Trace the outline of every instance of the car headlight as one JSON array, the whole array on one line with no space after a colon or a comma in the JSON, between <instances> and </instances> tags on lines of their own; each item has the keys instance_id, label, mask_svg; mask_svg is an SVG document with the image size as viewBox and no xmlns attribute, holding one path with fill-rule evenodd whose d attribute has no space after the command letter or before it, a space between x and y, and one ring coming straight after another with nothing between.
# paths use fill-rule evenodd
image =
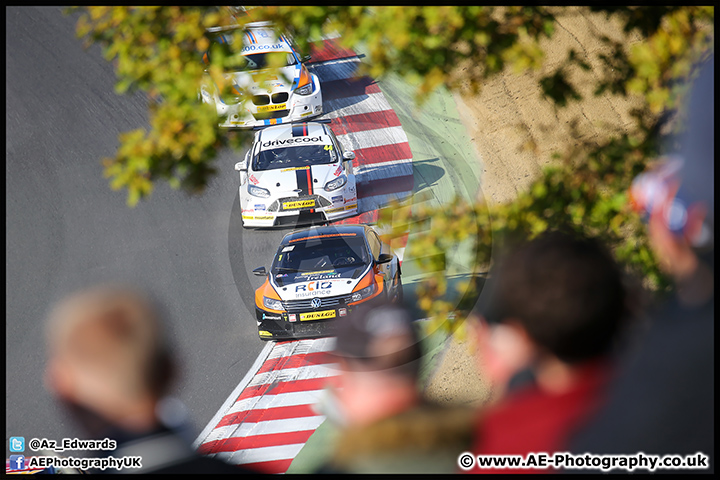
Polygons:
<instances>
[{"instance_id":1,"label":"car headlight","mask_svg":"<svg viewBox=\"0 0 720 480\"><path fill-rule=\"evenodd\" d=\"M266 198L270 197L270 193L267 189L253 185L249 184L248 187L248 193L251 195L258 197Z\"/></svg>"},{"instance_id":2,"label":"car headlight","mask_svg":"<svg viewBox=\"0 0 720 480\"><path fill-rule=\"evenodd\" d=\"M344 174L339 177L327 183L326 184L324 188L327 191L331 191L339 189L347 183L347 178Z\"/></svg>"},{"instance_id":3,"label":"car headlight","mask_svg":"<svg viewBox=\"0 0 720 480\"><path fill-rule=\"evenodd\" d=\"M313 90L313 86L312 83L310 83L306 85L295 90L295 93L304 96L306 96L311 94Z\"/></svg>"},{"instance_id":4,"label":"car headlight","mask_svg":"<svg viewBox=\"0 0 720 480\"><path fill-rule=\"evenodd\" d=\"M364 299L369 297L375 293L376 288L376 284L374 283L369 286L362 289L352 294L351 299L352 302L356 302Z\"/></svg>"},{"instance_id":5,"label":"car headlight","mask_svg":"<svg viewBox=\"0 0 720 480\"><path fill-rule=\"evenodd\" d=\"M267 297L263 297L263 305L267 308L273 310L283 310L283 306L281 301L273 299Z\"/></svg>"}]
</instances>

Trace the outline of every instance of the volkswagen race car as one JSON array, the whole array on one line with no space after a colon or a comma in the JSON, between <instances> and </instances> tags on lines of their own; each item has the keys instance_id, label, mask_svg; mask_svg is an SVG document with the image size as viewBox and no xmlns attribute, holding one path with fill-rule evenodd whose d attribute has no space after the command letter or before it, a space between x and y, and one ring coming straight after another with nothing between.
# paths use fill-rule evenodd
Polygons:
<instances>
[{"instance_id":1,"label":"volkswagen race car","mask_svg":"<svg viewBox=\"0 0 720 480\"><path fill-rule=\"evenodd\" d=\"M285 235L275 255L269 272L263 267L255 268L253 274L267 277L264 284L255 291L256 316L259 335L262 340L294 338L307 338L333 335L334 322L341 321L358 305L379 296L385 296L393 301L402 301L401 271L398 258L390 252L390 247L382 242L372 227L364 225L338 225L311 228L295 231Z\"/></svg>"},{"instance_id":2,"label":"volkswagen race car","mask_svg":"<svg viewBox=\"0 0 720 480\"><path fill-rule=\"evenodd\" d=\"M238 46L232 45L238 38L230 31L211 31L212 42L224 48L229 56L229 62L225 67L225 79L231 82L232 87L228 93L223 93L206 73L200 89L200 95L203 102L215 106L221 120L219 126L227 128L249 128L260 125L272 125L307 119L323 114L322 95L318 76L309 72L304 63L309 57L301 58L292 46L285 35L278 35L269 22L253 22L244 26L242 37L243 44ZM267 57L270 52L277 52L285 54L284 60L285 64L276 74L272 74L266 84L258 85L253 78L260 72L266 73ZM207 65L209 61L210 50L203 55L203 62ZM243 105L242 101L245 93L249 93L250 97Z\"/></svg>"},{"instance_id":3,"label":"volkswagen race car","mask_svg":"<svg viewBox=\"0 0 720 480\"><path fill-rule=\"evenodd\" d=\"M234 166L240 173L239 195L244 227L266 227L295 225L301 223L326 222L357 215L357 198L356 183L352 162L355 157L353 152L345 150L330 128L327 121L272 126L260 129L255 133L253 144L243 160Z\"/></svg>"}]
</instances>

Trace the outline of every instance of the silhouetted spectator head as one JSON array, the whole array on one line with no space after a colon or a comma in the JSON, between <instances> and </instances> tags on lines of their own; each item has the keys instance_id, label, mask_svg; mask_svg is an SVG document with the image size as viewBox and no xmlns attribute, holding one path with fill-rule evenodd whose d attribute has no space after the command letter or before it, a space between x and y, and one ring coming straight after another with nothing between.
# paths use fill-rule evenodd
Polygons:
<instances>
[{"instance_id":1,"label":"silhouetted spectator head","mask_svg":"<svg viewBox=\"0 0 720 480\"><path fill-rule=\"evenodd\" d=\"M159 306L135 290L118 286L102 286L79 292L60 302L51 313L47 325L48 361L45 384L66 404L96 415L115 427L136 430L151 428L155 425L155 403L167 392L172 376L172 360L162 332Z\"/></svg>"},{"instance_id":2,"label":"silhouetted spectator head","mask_svg":"<svg viewBox=\"0 0 720 480\"><path fill-rule=\"evenodd\" d=\"M337 361L341 374L333 378L331 384L333 393L328 397L329 401L324 409L334 422L347 426L367 425L415 407L421 400L418 384L418 375L422 352L412 319L407 310L401 306L382 301L371 300L351 312L349 316L338 320L336 346L332 354Z\"/></svg>"},{"instance_id":3,"label":"silhouetted spectator head","mask_svg":"<svg viewBox=\"0 0 720 480\"><path fill-rule=\"evenodd\" d=\"M422 353L418 335L409 311L401 305L383 301L370 301L357 308L345 319L341 319L338 323L335 355L341 358L349 369L359 371L381 371L385 373L408 377L414 381L417 377Z\"/></svg>"},{"instance_id":4,"label":"silhouetted spectator head","mask_svg":"<svg viewBox=\"0 0 720 480\"><path fill-rule=\"evenodd\" d=\"M595 358L608 352L626 315L626 296L620 271L611 255L597 241L562 232L548 232L507 252L491 273L489 306L481 309L481 314L489 323L512 322L519 324L533 342L542 350L549 352L565 363L574 364Z\"/></svg>"}]
</instances>

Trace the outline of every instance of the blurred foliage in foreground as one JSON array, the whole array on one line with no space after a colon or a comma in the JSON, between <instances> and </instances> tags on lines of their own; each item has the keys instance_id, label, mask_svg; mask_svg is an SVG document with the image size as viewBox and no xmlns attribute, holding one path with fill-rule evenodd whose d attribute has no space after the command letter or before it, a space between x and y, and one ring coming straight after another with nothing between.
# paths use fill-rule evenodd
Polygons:
<instances>
[{"instance_id":1,"label":"blurred foliage in foreground","mask_svg":"<svg viewBox=\"0 0 720 480\"><path fill-rule=\"evenodd\" d=\"M232 133L218 129L215 111L198 102L197 90L205 71L199 58L209 45L204 29L218 25L271 19L281 30L292 34L301 52L309 52L311 42L328 35L350 50L361 44L368 53L365 72L377 78L392 71L419 85L416 98L420 102L440 84L455 92L478 92L486 79L509 69L517 74L533 68L547 73L538 82L543 95L559 109L583 98L570 73L593 68L589 59L569 48L564 61L548 66L542 46L552 41L557 25L555 18L567 11L562 7L450 7L279 6L249 9L208 7L85 7L80 10L76 32L89 43L101 44L106 59L115 63L118 79L116 90L121 93L143 90L148 94L149 127L122 134L116 158L103 160L113 189L126 188L130 206L151 193L154 181L163 179L192 193L202 191L216 171L212 164L218 150L225 147L241 148L250 136L246 132ZM671 148L662 137L682 129L682 115L676 115L698 64L710 56L714 45L714 7L693 6L577 7L579 14L603 14L618 26L619 39L597 34L597 39L604 47L597 59L601 66L593 94L638 98L639 107L632 112L635 124L600 141L569 139L567 147L555 155L555 161L528 190L507 205L465 205L459 202L439 208L387 209L386 217L394 212L393 226L432 219L429 234L409 247L441 251L462 238L476 238L478 269L490 264L493 245L530 237L546 229L563 226L606 239L619 260L655 290L667 289L669 281L660 274L638 217L628 210L625 194L633 177L665 148ZM421 303L433 314L443 317L458 306L440 300L446 293L442 273L430 276L423 287L426 297ZM222 58L214 58L206 73L222 84Z\"/></svg>"}]
</instances>

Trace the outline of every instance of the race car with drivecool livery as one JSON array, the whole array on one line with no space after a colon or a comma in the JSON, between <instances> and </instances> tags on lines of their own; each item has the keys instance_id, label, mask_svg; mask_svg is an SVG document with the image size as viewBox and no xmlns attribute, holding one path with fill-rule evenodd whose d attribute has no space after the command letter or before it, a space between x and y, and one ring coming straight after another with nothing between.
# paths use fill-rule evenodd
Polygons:
<instances>
[{"instance_id":1,"label":"race car with drivecool livery","mask_svg":"<svg viewBox=\"0 0 720 480\"><path fill-rule=\"evenodd\" d=\"M328 125L329 120L273 126L257 130L251 147L246 154L243 161L236 164L235 169L240 172L239 194L243 227L267 227L314 223L324 223L356 215L358 207L356 184L352 161L355 157L353 152L345 150Z\"/></svg>"},{"instance_id":2,"label":"race car with drivecool livery","mask_svg":"<svg viewBox=\"0 0 720 480\"><path fill-rule=\"evenodd\" d=\"M288 233L281 242L268 272L263 265L252 272L258 276L265 276L266 280L255 292L256 317L259 335L262 340L296 338L309 338L333 335L335 322L340 321L359 305L373 298L384 296L392 301L402 301L401 269L397 256L391 253L389 246L381 241L376 231L368 225L338 225L332 226L313 227Z\"/></svg>"},{"instance_id":3,"label":"race car with drivecool livery","mask_svg":"<svg viewBox=\"0 0 720 480\"><path fill-rule=\"evenodd\" d=\"M209 30L212 48L203 55L203 63L208 66L213 48L221 48L227 53L222 72L228 88L221 90L208 73L204 75L199 94L203 102L215 106L220 119L219 126L226 128L251 128L255 126L276 124L310 119L323 113L321 87L317 76L309 72L304 63L309 57L301 57L295 50L286 35L278 34L272 27L270 22L252 22L242 27L242 35L237 35L238 28L218 31ZM282 64L277 71L268 71L269 54L281 54ZM261 86L253 78L264 75L264 81Z\"/></svg>"}]
</instances>

